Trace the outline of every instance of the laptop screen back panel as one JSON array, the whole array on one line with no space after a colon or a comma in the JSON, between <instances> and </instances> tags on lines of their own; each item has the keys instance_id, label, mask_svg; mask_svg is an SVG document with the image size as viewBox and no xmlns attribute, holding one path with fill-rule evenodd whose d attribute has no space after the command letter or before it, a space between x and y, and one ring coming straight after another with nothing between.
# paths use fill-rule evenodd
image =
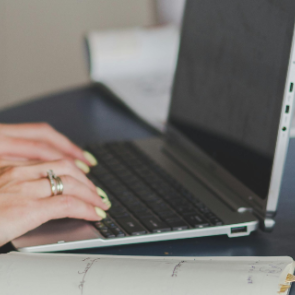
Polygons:
<instances>
[{"instance_id":1,"label":"laptop screen back panel","mask_svg":"<svg viewBox=\"0 0 295 295\"><path fill-rule=\"evenodd\" d=\"M291 0L250 0L246 1L216 0L188 0L186 8L182 32L181 45L169 117L169 127L180 132L211 158L230 175L245 188L245 196L250 201L254 199L261 205L262 211L275 211L279 192L280 182L288 141L288 136L294 92L292 80L294 76L292 69L292 43L294 27L295 2ZM273 182L275 186L270 190Z\"/></svg>"}]
</instances>

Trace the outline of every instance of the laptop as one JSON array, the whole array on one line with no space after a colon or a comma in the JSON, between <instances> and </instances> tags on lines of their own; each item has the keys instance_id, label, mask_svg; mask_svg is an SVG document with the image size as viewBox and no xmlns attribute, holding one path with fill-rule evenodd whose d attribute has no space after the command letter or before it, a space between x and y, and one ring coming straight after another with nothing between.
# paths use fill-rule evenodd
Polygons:
<instances>
[{"instance_id":1,"label":"laptop","mask_svg":"<svg viewBox=\"0 0 295 295\"><path fill-rule=\"evenodd\" d=\"M293 102L295 77L294 30L295 2L291 0L234 0L208 0L204 1L188 0L185 9L177 68L175 75L167 131L163 137L127 142L118 142L99 145L91 145L87 147L98 159L99 165L93 168L89 176L92 181L106 191L113 205L104 221L90 223L82 220L67 219L51 221L13 241L13 245L20 251L33 252L62 251L83 248L102 247L218 235L226 235L231 238L249 235L260 226L270 232L275 224L275 217L288 144Z\"/></svg>"}]
</instances>

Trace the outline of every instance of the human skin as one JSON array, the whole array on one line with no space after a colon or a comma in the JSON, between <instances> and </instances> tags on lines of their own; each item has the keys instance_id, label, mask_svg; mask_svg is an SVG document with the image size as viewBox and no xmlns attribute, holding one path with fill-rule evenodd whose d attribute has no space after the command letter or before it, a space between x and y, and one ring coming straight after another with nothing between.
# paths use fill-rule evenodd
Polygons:
<instances>
[{"instance_id":1,"label":"human skin","mask_svg":"<svg viewBox=\"0 0 295 295\"><path fill-rule=\"evenodd\" d=\"M48 161L66 158L74 162L78 160L90 166L97 164L97 162L89 161L89 159L83 150L73 143L66 137L46 123L26 123L24 124L0 124L0 157L9 159L28 160L39 160Z\"/></svg>"},{"instance_id":2,"label":"human skin","mask_svg":"<svg viewBox=\"0 0 295 295\"><path fill-rule=\"evenodd\" d=\"M0 246L17 237L52 219L65 218L77 218L92 221L100 220L105 217L105 210L109 209L110 205L109 201L100 197L97 188L85 175L86 170L77 165L77 160L83 162L86 167L97 163L91 157L85 158L85 152L47 124L24 124L8 125L0 124ZM51 188L46 172L51 169L62 179L64 190L62 195L52 196Z\"/></svg>"}]
</instances>

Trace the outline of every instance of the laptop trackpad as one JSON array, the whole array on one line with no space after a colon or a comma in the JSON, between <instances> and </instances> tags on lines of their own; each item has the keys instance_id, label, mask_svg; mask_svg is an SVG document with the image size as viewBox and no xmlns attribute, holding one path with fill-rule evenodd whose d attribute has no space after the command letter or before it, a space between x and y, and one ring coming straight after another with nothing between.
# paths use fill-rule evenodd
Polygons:
<instances>
[{"instance_id":1,"label":"laptop trackpad","mask_svg":"<svg viewBox=\"0 0 295 295\"><path fill-rule=\"evenodd\" d=\"M101 236L90 223L86 222L82 220L72 219L63 219L59 220L53 220L46 223L22 236L14 240L13 243L14 247L18 248L49 244L53 244L73 241L82 240L101 238Z\"/></svg>"}]
</instances>

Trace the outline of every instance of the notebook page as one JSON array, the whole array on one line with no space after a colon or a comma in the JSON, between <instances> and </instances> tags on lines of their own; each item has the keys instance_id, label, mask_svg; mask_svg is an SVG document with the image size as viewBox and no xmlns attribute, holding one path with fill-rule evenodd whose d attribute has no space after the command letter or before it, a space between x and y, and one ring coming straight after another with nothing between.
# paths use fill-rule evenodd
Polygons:
<instances>
[{"instance_id":1,"label":"notebook page","mask_svg":"<svg viewBox=\"0 0 295 295\"><path fill-rule=\"evenodd\" d=\"M1 294L59 295L69 294L76 295L90 295L94 294L121 295L153 295L164 294L175 295L184 294L191 295L196 294L209 295L216 294L217 289L219 295L233 294L238 295L266 295L277 294L280 283L283 283L286 273L294 271L293 260L289 257L172 257L139 257L96 255L33 254L13 253L0 256L0 282Z\"/></svg>"}]
</instances>

